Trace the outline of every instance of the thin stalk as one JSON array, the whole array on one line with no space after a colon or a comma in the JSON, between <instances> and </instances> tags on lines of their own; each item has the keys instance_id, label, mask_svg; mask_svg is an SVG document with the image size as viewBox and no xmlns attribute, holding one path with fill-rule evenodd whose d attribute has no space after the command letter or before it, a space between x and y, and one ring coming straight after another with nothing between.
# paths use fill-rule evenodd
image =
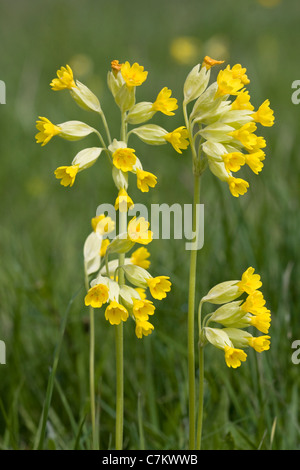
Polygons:
<instances>
[{"instance_id":1,"label":"thin stalk","mask_svg":"<svg viewBox=\"0 0 300 470\"><path fill-rule=\"evenodd\" d=\"M108 125L104 114L102 110L102 108L99 112L100 115L106 132L107 138L110 145L112 142L112 141Z\"/></svg>"},{"instance_id":2,"label":"thin stalk","mask_svg":"<svg viewBox=\"0 0 300 470\"><path fill-rule=\"evenodd\" d=\"M204 346L201 337L202 335L201 318L202 302L200 302L198 312L198 317L199 339L198 345L199 365L199 375L198 408L197 433L197 442L196 449L199 450L201 449L202 430L203 418L203 410L204 388Z\"/></svg>"},{"instance_id":3,"label":"thin stalk","mask_svg":"<svg viewBox=\"0 0 300 470\"><path fill-rule=\"evenodd\" d=\"M124 354L123 323L121 320L120 324L115 326L116 356L116 415L115 432L116 450L122 450L123 446L123 431L124 409ZM127 231L127 212L119 211L119 233L123 233ZM127 141L125 118L127 114L123 113L121 121L121 140ZM119 269L118 276L118 282L121 287L125 282L125 278L123 269ZM119 256L119 267L124 265L125 258L125 254L122 252Z\"/></svg>"},{"instance_id":4,"label":"thin stalk","mask_svg":"<svg viewBox=\"0 0 300 470\"><path fill-rule=\"evenodd\" d=\"M188 297L188 372L189 394L189 447L191 450L195 450L196 441L196 437L195 433L196 429L196 405L195 366L195 304L196 282L197 254L197 249L192 249L190 255L190 261ZM193 183L194 187L192 214L192 231L197 234L197 206L200 202L200 180L201 174L199 170L199 159L195 147L195 142L193 134L193 126L188 117L186 103L183 103L183 112L186 126L188 133L192 157L194 181Z\"/></svg>"},{"instance_id":5,"label":"thin stalk","mask_svg":"<svg viewBox=\"0 0 300 470\"><path fill-rule=\"evenodd\" d=\"M191 450L195 450L195 430L196 424L195 397L196 393L195 380L195 302L196 280L197 256L197 249L192 249L190 255L189 287L188 302L188 368L189 390L189 445ZM200 175L194 175L194 184L193 215L192 228L195 233L197 229L196 224L197 208L197 204L199 204L200 196Z\"/></svg>"},{"instance_id":6,"label":"thin stalk","mask_svg":"<svg viewBox=\"0 0 300 470\"><path fill-rule=\"evenodd\" d=\"M90 340L89 363L89 371L90 393L90 408L91 412L92 432L92 440L93 450L98 450L98 442L96 430L96 418L95 395L95 330L94 311L93 307L89 306L90 330ZM89 289L88 275L85 268L85 285L87 292Z\"/></svg>"}]
</instances>

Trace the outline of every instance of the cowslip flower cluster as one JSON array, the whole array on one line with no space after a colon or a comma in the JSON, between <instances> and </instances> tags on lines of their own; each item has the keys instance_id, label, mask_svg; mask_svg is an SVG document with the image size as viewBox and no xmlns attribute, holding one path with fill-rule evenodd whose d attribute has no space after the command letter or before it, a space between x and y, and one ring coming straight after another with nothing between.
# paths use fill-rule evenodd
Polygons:
<instances>
[{"instance_id":1,"label":"cowslip flower cluster","mask_svg":"<svg viewBox=\"0 0 300 470\"><path fill-rule=\"evenodd\" d=\"M234 176L240 169L246 165L257 175L261 172L265 158L265 152L266 142L264 137L256 134L258 124L263 126L270 127L274 124L274 113L270 106L270 102L267 98L256 111L251 103L251 98L246 87L250 82L246 68L237 63L232 67L228 65L218 73L216 81L209 85L211 67L222 64L222 61L217 61L205 56L203 63L195 66L187 76L184 86L184 105L185 111L188 103L195 102L188 117L186 113L186 124L191 145L194 151L194 161L200 160L195 171L202 173L207 166L212 173L222 181L227 182L231 194L235 197L245 194L250 186L247 180Z\"/></svg>"},{"instance_id":2,"label":"cowslip flower cluster","mask_svg":"<svg viewBox=\"0 0 300 470\"><path fill-rule=\"evenodd\" d=\"M166 87L162 88L153 102L136 102L136 88L142 85L148 77L148 73L138 62L131 65L127 60L124 64L115 59L107 76L108 86L121 113L121 137L112 139L106 119L99 100L87 86L75 79L71 68L68 64L57 70L57 76L49 83L53 91L67 90L76 103L85 110L99 114L103 122L104 133L84 122L75 120L54 124L46 117L39 117L36 123L37 130L36 141L44 146L55 136L71 141L83 139L92 134L96 135L100 142L99 146L85 148L77 153L70 164L58 167L54 172L56 178L60 180L61 185L67 187L73 186L79 172L93 166L102 154L106 154L110 165L113 181L117 191L114 207L124 219L130 217L126 227L122 226L121 232L116 235L116 221L106 214L97 214L91 221L92 230L85 241L83 249L85 272L89 282L84 304L93 308L100 308L105 305L105 319L112 325L118 325L131 317L135 322L135 331L138 338L149 335L154 329L148 318L154 314L155 308L152 299L163 300L171 289L171 283L168 276L152 276L148 270L150 266L150 254L146 247L153 239L153 234L149 228L149 222L142 217L129 216L129 211L134 210L134 203L128 192L130 174L135 175L137 188L144 194L157 185L157 176L144 169L141 161L134 148L128 145L129 135L135 135L144 142L153 145L160 145L169 142L180 151L186 146L181 129L170 132L155 124L134 127L129 131L128 126L143 123L150 120L158 111L170 117L178 107L176 98L172 97L172 91ZM119 283L120 269L124 275L125 282ZM140 247L127 256L137 243ZM147 298L148 289L151 299ZM94 276L91 281L88 276ZM116 254L119 259L113 258Z\"/></svg>"},{"instance_id":3,"label":"cowslip flower cluster","mask_svg":"<svg viewBox=\"0 0 300 470\"><path fill-rule=\"evenodd\" d=\"M243 274L240 280L228 281L219 284L212 288L205 297L202 298L201 304L206 302L214 304L222 304L219 308L212 313L207 315L203 322L203 327L201 331L201 341L203 345L208 342L220 349L224 351L226 363L228 367L237 368L246 360L247 355L244 349L250 347L260 353L270 349L270 337L268 334L271 322L271 311L265 306L266 302L262 293L259 289L262 285L260 275L255 273L254 267L249 267ZM254 336L244 329L252 326L264 335ZM223 328L207 326L212 322L221 324ZM238 300L243 294L247 296L242 300Z\"/></svg>"},{"instance_id":4,"label":"cowslip flower cluster","mask_svg":"<svg viewBox=\"0 0 300 470\"><path fill-rule=\"evenodd\" d=\"M105 317L111 325L116 325L126 321L131 317L135 323L135 333L138 338L151 334L154 328L153 324L148 321L156 310L152 299L163 300L171 289L171 283L168 276L159 276L153 277L148 270L150 266L150 253L146 247L152 240L153 235L149 227L149 223L142 217L130 219L126 232L114 237L111 241L106 238L109 233L114 230L114 223L110 217L101 214L92 219L92 231L87 238L84 247L84 256L87 275L93 274L93 278L90 284L90 288L85 297L85 305L100 308L106 303ZM136 244L141 245L132 252L130 256L125 256L123 264L119 264L117 259L109 259L110 255L117 253L128 253ZM118 285L118 276L121 269L123 271L128 282L123 285ZM147 289L150 295L152 300L147 298Z\"/></svg>"}]
</instances>

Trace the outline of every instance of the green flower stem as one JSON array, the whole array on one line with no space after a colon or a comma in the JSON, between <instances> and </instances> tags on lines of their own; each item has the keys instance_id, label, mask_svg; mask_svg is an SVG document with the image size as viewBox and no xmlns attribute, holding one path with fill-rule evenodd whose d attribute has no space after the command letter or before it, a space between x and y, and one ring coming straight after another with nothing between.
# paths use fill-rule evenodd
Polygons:
<instances>
[{"instance_id":1,"label":"green flower stem","mask_svg":"<svg viewBox=\"0 0 300 470\"><path fill-rule=\"evenodd\" d=\"M196 279L197 255L197 249L192 249L190 255L189 289L188 300L188 368L189 390L189 446L191 450L195 449L195 430L196 424L195 419L196 415L195 408L195 333L195 301ZM193 212L193 221L192 223L193 231L196 232L196 225L197 205L200 199L200 175L194 175L194 189Z\"/></svg>"},{"instance_id":2,"label":"green flower stem","mask_svg":"<svg viewBox=\"0 0 300 470\"><path fill-rule=\"evenodd\" d=\"M199 340L198 344L199 364L199 382L198 409L197 432L197 442L196 449L199 450L201 449L202 430L203 416L203 409L204 387L204 345L201 338L202 335L201 318L202 302L199 303L198 316Z\"/></svg>"},{"instance_id":3,"label":"green flower stem","mask_svg":"<svg viewBox=\"0 0 300 470\"><path fill-rule=\"evenodd\" d=\"M90 340L89 363L89 369L90 391L90 407L91 411L92 433L92 439L93 449L96 450L98 449L98 442L96 430L96 418L95 395L95 332L94 309L89 305L90 327ZM85 268L85 283L86 291L90 290L89 289L89 285L88 276Z\"/></svg>"},{"instance_id":4,"label":"green flower stem","mask_svg":"<svg viewBox=\"0 0 300 470\"><path fill-rule=\"evenodd\" d=\"M106 133L109 144L113 143L112 142L112 141L109 129L105 116L104 111L103 113L102 108L99 112L100 116L102 120L102 122L104 126Z\"/></svg>"}]
</instances>

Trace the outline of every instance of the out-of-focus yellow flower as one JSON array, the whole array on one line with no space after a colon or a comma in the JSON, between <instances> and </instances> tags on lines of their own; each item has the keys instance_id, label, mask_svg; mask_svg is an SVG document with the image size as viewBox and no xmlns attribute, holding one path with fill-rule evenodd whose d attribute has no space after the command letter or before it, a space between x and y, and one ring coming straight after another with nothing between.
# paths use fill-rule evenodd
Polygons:
<instances>
[{"instance_id":1,"label":"out-of-focus yellow flower","mask_svg":"<svg viewBox=\"0 0 300 470\"><path fill-rule=\"evenodd\" d=\"M75 181L75 179L79 169L79 165L73 165L71 166L62 166L57 168L54 173L57 179L61 179L61 180L60 184L66 187L68 186L72 187Z\"/></svg>"},{"instance_id":2,"label":"out-of-focus yellow flower","mask_svg":"<svg viewBox=\"0 0 300 470\"><path fill-rule=\"evenodd\" d=\"M127 60L125 63L121 65L121 73L123 78L125 82L128 87L133 87L142 85L147 78L148 72L144 71L144 67L139 65L138 63L135 63L131 66L129 62Z\"/></svg>"},{"instance_id":3,"label":"out-of-focus yellow flower","mask_svg":"<svg viewBox=\"0 0 300 470\"><path fill-rule=\"evenodd\" d=\"M66 64L66 67L62 67L58 70L57 71L57 76L58 78L53 79L50 84L50 85L52 89L53 90L57 91L65 89L71 89L75 87L76 87L76 85L73 76L73 72L70 66Z\"/></svg>"},{"instance_id":4,"label":"out-of-focus yellow flower","mask_svg":"<svg viewBox=\"0 0 300 470\"><path fill-rule=\"evenodd\" d=\"M156 111L159 111L166 115L171 116L175 114L173 111L177 109L178 109L177 99L175 98L171 98L172 91L166 87L164 87L159 93L155 101L152 105L152 109Z\"/></svg>"},{"instance_id":5,"label":"out-of-focus yellow flower","mask_svg":"<svg viewBox=\"0 0 300 470\"><path fill-rule=\"evenodd\" d=\"M235 172L239 171L241 167L245 164L245 157L243 153L239 152L233 152L222 155L222 158L224 162L226 170L229 172Z\"/></svg>"},{"instance_id":6,"label":"out-of-focus yellow flower","mask_svg":"<svg viewBox=\"0 0 300 470\"><path fill-rule=\"evenodd\" d=\"M270 107L270 102L267 98L263 103L258 109L256 112L251 115L252 119L256 122L258 122L262 125L266 127L272 127L274 123L274 112Z\"/></svg>"},{"instance_id":7,"label":"out-of-focus yellow flower","mask_svg":"<svg viewBox=\"0 0 300 470\"><path fill-rule=\"evenodd\" d=\"M177 63L186 65L189 64L193 64L197 59L199 55L199 50L201 46L200 41L195 37L185 36L181 36L173 39L170 46L170 53L172 57Z\"/></svg>"},{"instance_id":8,"label":"out-of-focus yellow flower","mask_svg":"<svg viewBox=\"0 0 300 470\"><path fill-rule=\"evenodd\" d=\"M153 329L154 331L154 326L149 322L146 320L142 321L137 321L135 331L137 338L141 339L143 336L147 336L152 333Z\"/></svg>"},{"instance_id":9,"label":"out-of-focus yellow flower","mask_svg":"<svg viewBox=\"0 0 300 470\"><path fill-rule=\"evenodd\" d=\"M232 176L229 176L227 181L228 183L231 194L235 197L238 197L246 193L249 186L248 182L240 178L236 178Z\"/></svg>"},{"instance_id":10,"label":"out-of-focus yellow flower","mask_svg":"<svg viewBox=\"0 0 300 470\"><path fill-rule=\"evenodd\" d=\"M254 293L253 292L259 289L262 285L259 274L254 274L255 270L253 267L249 267L243 274L240 282L237 284L241 292L245 292L249 295Z\"/></svg>"},{"instance_id":11,"label":"out-of-focus yellow flower","mask_svg":"<svg viewBox=\"0 0 300 470\"><path fill-rule=\"evenodd\" d=\"M143 192L147 192L149 191L149 187L154 188L157 182L157 177L153 174L149 172L143 170L137 169L136 173L137 179L137 187Z\"/></svg>"},{"instance_id":12,"label":"out-of-focus yellow flower","mask_svg":"<svg viewBox=\"0 0 300 470\"><path fill-rule=\"evenodd\" d=\"M85 304L86 306L90 306L94 308L98 308L102 307L103 303L107 303L109 295L109 291L108 287L104 284L98 284L89 289L89 290L86 296L85 297Z\"/></svg>"},{"instance_id":13,"label":"out-of-focus yellow flower","mask_svg":"<svg viewBox=\"0 0 300 470\"><path fill-rule=\"evenodd\" d=\"M130 260L133 265L139 266L145 269L148 269L151 263L149 259L150 255L149 251L144 247L140 247L132 253Z\"/></svg>"},{"instance_id":14,"label":"out-of-focus yellow flower","mask_svg":"<svg viewBox=\"0 0 300 470\"><path fill-rule=\"evenodd\" d=\"M189 144L188 137L188 132L185 126L182 126L177 128L173 131L164 135L164 139L170 143L177 152L181 154L183 150L187 148Z\"/></svg>"},{"instance_id":15,"label":"out-of-focus yellow flower","mask_svg":"<svg viewBox=\"0 0 300 470\"><path fill-rule=\"evenodd\" d=\"M142 244L144 245L148 244L152 241L153 235L152 231L149 230L150 222L146 221L144 217L139 217L138 220L135 216L133 219L131 219L128 225L128 236L130 240L136 243Z\"/></svg>"},{"instance_id":16,"label":"out-of-focus yellow flower","mask_svg":"<svg viewBox=\"0 0 300 470\"><path fill-rule=\"evenodd\" d=\"M42 146L46 145L50 140L53 137L61 133L61 129L59 126L55 125L48 119L44 117L39 117L39 119L36 123L36 127L40 132L35 136L37 143L41 143Z\"/></svg>"},{"instance_id":17,"label":"out-of-focus yellow flower","mask_svg":"<svg viewBox=\"0 0 300 470\"><path fill-rule=\"evenodd\" d=\"M118 169L122 170L124 172L131 171L136 162L136 159L135 150L131 148L119 148L112 154L113 162L114 166Z\"/></svg>"},{"instance_id":18,"label":"out-of-focus yellow flower","mask_svg":"<svg viewBox=\"0 0 300 470\"><path fill-rule=\"evenodd\" d=\"M156 299L161 300L166 297L167 293L171 290L171 283L168 276L158 276L156 277L147 279L147 284L150 290L152 297Z\"/></svg>"},{"instance_id":19,"label":"out-of-focus yellow flower","mask_svg":"<svg viewBox=\"0 0 300 470\"><path fill-rule=\"evenodd\" d=\"M134 207L134 205L133 201L124 188L123 188L119 190L118 195L115 202L115 210L120 210L120 212L127 212L127 210Z\"/></svg>"},{"instance_id":20,"label":"out-of-focus yellow flower","mask_svg":"<svg viewBox=\"0 0 300 470\"><path fill-rule=\"evenodd\" d=\"M128 319L129 315L127 309L116 301L112 301L108 306L105 311L105 316L106 320L108 320L111 325L117 325L121 323L122 320L124 322Z\"/></svg>"},{"instance_id":21,"label":"out-of-focus yellow flower","mask_svg":"<svg viewBox=\"0 0 300 470\"><path fill-rule=\"evenodd\" d=\"M243 350L234 348L229 346L225 346L225 360L228 367L236 368L240 366L242 362L246 361L247 355Z\"/></svg>"}]
</instances>

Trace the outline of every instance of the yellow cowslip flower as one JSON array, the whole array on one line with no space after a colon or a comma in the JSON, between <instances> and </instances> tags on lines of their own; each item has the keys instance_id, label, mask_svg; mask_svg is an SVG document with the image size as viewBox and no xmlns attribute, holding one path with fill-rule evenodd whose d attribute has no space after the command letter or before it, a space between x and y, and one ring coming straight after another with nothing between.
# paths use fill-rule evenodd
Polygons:
<instances>
[{"instance_id":1,"label":"yellow cowslip flower","mask_svg":"<svg viewBox=\"0 0 300 470\"><path fill-rule=\"evenodd\" d=\"M36 120L36 127L40 132L35 136L37 143L41 143L42 146L46 145L50 140L53 137L61 133L61 129L59 126L55 125L48 119L44 117L39 117L40 120Z\"/></svg>"},{"instance_id":2,"label":"yellow cowslip flower","mask_svg":"<svg viewBox=\"0 0 300 470\"><path fill-rule=\"evenodd\" d=\"M240 178L234 178L236 177L229 176L227 181L228 183L231 194L235 197L238 197L246 193L249 186L248 182Z\"/></svg>"},{"instance_id":3,"label":"yellow cowslip flower","mask_svg":"<svg viewBox=\"0 0 300 470\"><path fill-rule=\"evenodd\" d=\"M266 308L265 305L266 302L261 291L256 290L252 292L251 292L241 306L240 306L242 310L246 313L251 313L255 315L264 312Z\"/></svg>"},{"instance_id":4,"label":"yellow cowslip flower","mask_svg":"<svg viewBox=\"0 0 300 470\"><path fill-rule=\"evenodd\" d=\"M254 106L250 103L250 96L248 91L242 90L241 93L239 93L234 101L231 105L231 109L236 110L248 110L252 111L254 110Z\"/></svg>"},{"instance_id":5,"label":"yellow cowslip flower","mask_svg":"<svg viewBox=\"0 0 300 470\"><path fill-rule=\"evenodd\" d=\"M171 98L172 91L166 87L164 87L159 93L155 101L152 105L152 110L157 111L159 111L166 115L171 116L175 114L173 111L177 109L178 109L177 99L175 98Z\"/></svg>"},{"instance_id":6,"label":"yellow cowslip flower","mask_svg":"<svg viewBox=\"0 0 300 470\"><path fill-rule=\"evenodd\" d=\"M105 319L108 320L111 325L117 325L121 323L122 320L124 322L128 319L129 315L127 309L116 301L115 300L111 302L110 302L105 311Z\"/></svg>"},{"instance_id":7,"label":"yellow cowslip flower","mask_svg":"<svg viewBox=\"0 0 300 470\"><path fill-rule=\"evenodd\" d=\"M244 68L239 64L235 64L232 68L231 70L233 78L236 79L240 79L244 86L250 83L250 81L247 76L246 73L246 68ZM229 66L226 67L229 68Z\"/></svg>"},{"instance_id":8,"label":"yellow cowslip flower","mask_svg":"<svg viewBox=\"0 0 300 470\"><path fill-rule=\"evenodd\" d=\"M267 312L256 314L258 315L251 316L249 319L249 324L255 327L260 331L263 333L267 334L269 330L271 321L271 315L269 310L265 311Z\"/></svg>"},{"instance_id":9,"label":"yellow cowslip flower","mask_svg":"<svg viewBox=\"0 0 300 470\"><path fill-rule=\"evenodd\" d=\"M202 63L202 67L204 67L208 70L212 67L224 63L224 61L221 61L213 59L208 56L205 56Z\"/></svg>"},{"instance_id":10,"label":"yellow cowslip flower","mask_svg":"<svg viewBox=\"0 0 300 470\"><path fill-rule=\"evenodd\" d=\"M68 186L72 187L75 181L75 179L79 169L79 165L73 165L71 166L62 166L57 168L54 173L57 179L61 179L61 180L60 184L66 187Z\"/></svg>"},{"instance_id":11,"label":"yellow cowslip flower","mask_svg":"<svg viewBox=\"0 0 300 470\"><path fill-rule=\"evenodd\" d=\"M107 239L103 239L101 244L100 251L99 253L102 258L105 256L107 248L110 243L109 239L105 238Z\"/></svg>"},{"instance_id":12,"label":"yellow cowslip flower","mask_svg":"<svg viewBox=\"0 0 300 470\"><path fill-rule=\"evenodd\" d=\"M250 347L252 347L256 352L260 352L259 353L270 349L270 336L264 335L266 336L252 337L248 338L248 342Z\"/></svg>"},{"instance_id":13,"label":"yellow cowslip flower","mask_svg":"<svg viewBox=\"0 0 300 470\"><path fill-rule=\"evenodd\" d=\"M172 144L173 148L179 153L181 154L182 152L181 150L187 148L189 144L188 137L188 132L184 125L182 126L177 128L173 131L169 133L168 133L163 136L165 140Z\"/></svg>"},{"instance_id":14,"label":"yellow cowslip flower","mask_svg":"<svg viewBox=\"0 0 300 470\"><path fill-rule=\"evenodd\" d=\"M86 306L90 306L94 308L101 308L103 304L107 302L109 297L109 290L107 286L103 284L98 284L89 289L89 290L86 296L85 297L85 304Z\"/></svg>"},{"instance_id":15,"label":"yellow cowslip flower","mask_svg":"<svg viewBox=\"0 0 300 470\"><path fill-rule=\"evenodd\" d=\"M229 67L228 65L227 68L223 70L220 71L217 77L217 81L218 87L215 97L216 98L221 97L227 95L237 95L239 94L241 90L240 90L243 86L243 84L240 78L236 78L234 77L232 72Z\"/></svg>"},{"instance_id":16,"label":"yellow cowslip flower","mask_svg":"<svg viewBox=\"0 0 300 470\"><path fill-rule=\"evenodd\" d=\"M246 361L247 355L243 350L234 348L229 346L225 346L224 350L225 352L225 360L228 367L236 368L240 366L242 362Z\"/></svg>"},{"instance_id":17,"label":"yellow cowslip flower","mask_svg":"<svg viewBox=\"0 0 300 470\"><path fill-rule=\"evenodd\" d=\"M256 112L251 115L252 119L256 122L258 122L262 125L266 127L272 127L274 123L274 112L270 107L270 102L267 98L264 102L258 109Z\"/></svg>"},{"instance_id":18,"label":"yellow cowslip flower","mask_svg":"<svg viewBox=\"0 0 300 470\"><path fill-rule=\"evenodd\" d=\"M120 210L120 212L127 212L127 210L134 207L134 205L133 201L124 188L123 188L119 190L118 195L115 202L115 210Z\"/></svg>"},{"instance_id":19,"label":"yellow cowslip flower","mask_svg":"<svg viewBox=\"0 0 300 470\"><path fill-rule=\"evenodd\" d=\"M138 168L136 172L137 180L137 187L143 192L147 192L149 191L149 187L154 188L157 182L157 177L153 174L149 172L139 169Z\"/></svg>"},{"instance_id":20,"label":"yellow cowslip flower","mask_svg":"<svg viewBox=\"0 0 300 470\"><path fill-rule=\"evenodd\" d=\"M158 276L156 277L147 279L146 281L150 291L152 297L158 300L161 300L166 297L166 293L170 291L171 289L171 282L169 281L169 277L165 276Z\"/></svg>"},{"instance_id":21,"label":"yellow cowslip flower","mask_svg":"<svg viewBox=\"0 0 300 470\"><path fill-rule=\"evenodd\" d=\"M257 128L256 124L254 122L250 122L245 124L240 128L234 131L228 133L230 134L227 134L231 136L235 139L241 142L244 147L249 150L251 150L256 146L257 142L257 138L258 138L254 133Z\"/></svg>"},{"instance_id":22,"label":"yellow cowslip flower","mask_svg":"<svg viewBox=\"0 0 300 470\"><path fill-rule=\"evenodd\" d=\"M235 172L239 171L241 167L245 164L245 157L243 153L239 152L233 152L222 155L223 162L224 160L225 167L228 172Z\"/></svg>"},{"instance_id":23,"label":"yellow cowslip flower","mask_svg":"<svg viewBox=\"0 0 300 470\"><path fill-rule=\"evenodd\" d=\"M92 217L91 223L93 230L101 236L107 235L113 231L115 227L115 222L109 216L105 216L105 214L102 214L93 218Z\"/></svg>"},{"instance_id":24,"label":"yellow cowslip flower","mask_svg":"<svg viewBox=\"0 0 300 470\"><path fill-rule=\"evenodd\" d=\"M154 306L152 301L148 300L143 300L133 299L133 312L135 319L141 321L148 320L149 316L149 315L153 315L155 311L155 306Z\"/></svg>"},{"instance_id":25,"label":"yellow cowslip flower","mask_svg":"<svg viewBox=\"0 0 300 470\"><path fill-rule=\"evenodd\" d=\"M140 86L147 78L148 72L144 71L144 67L139 65L138 63L135 63L131 66L129 62L127 60L125 63L121 65L121 73L124 80L127 86L130 87Z\"/></svg>"},{"instance_id":26,"label":"yellow cowslip flower","mask_svg":"<svg viewBox=\"0 0 300 470\"><path fill-rule=\"evenodd\" d=\"M148 230L150 225L151 224L147 221L146 221L144 217L139 217L138 220L135 216L133 219L131 219L128 225L128 237L131 241L145 245L150 243L152 241L153 235L152 231Z\"/></svg>"},{"instance_id":27,"label":"yellow cowslip flower","mask_svg":"<svg viewBox=\"0 0 300 470\"><path fill-rule=\"evenodd\" d=\"M53 90L57 91L65 89L71 89L75 87L76 87L76 85L73 76L73 72L70 66L66 64L66 67L62 67L58 70L57 71L57 76L58 78L53 79L50 84L50 85L52 89Z\"/></svg>"},{"instance_id":28,"label":"yellow cowslip flower","mask_svg":"<svg viewBox=\"0 0 300 470\"><path fill-rule=\"evenodd\" d=\"M147 336L152 333L153 329L154 331L154 326L149 322L145 320L143 321L137 321L136 324L135 333L137 337L137 338L141 339L143 335L146 336Z\"/></svg>"},{"instance_id":29,"label":"yellow cowslip flower","mask_svg":"<svg viewBox=\"0 0 300 470\"><path fill-rule=\"evenodd\" d=\"M124 172L132 171L133 167L136 163L136 159L135 150L131 148L118 148L118 149L114 151L112 155L113 161L114 166L118 169L122 170Z\"/></svg>"},{"instance_id":30,"label":"yellow cowslip flower","mask_svg":"<svg viewBox=\"0 0 300 470\"><path fill-rule=\"evenodd\" d=\"M145 289L140 287L136 287L135 289L139 295L141 299L141 300L145 300L146 298L146 293Z\"/></svg>"},{"instance_id":31,"label":"yellow cowslip flower","mask_svg":"<svg viewBox=\"0 0 300 470\"><path fill-rule=\"evenodd\" d=\"M254 274L255 270L253 267L249 267L243 274L241 279L242 280L237 283L237 287L238 285L240 291L245 292L250 295L251 294L255 291L259 289L262 285L259 274Z\"/></svg>"},{"instance_id":32,"label":"yellow cowslip flower","mask_svg":"<svg viewBox=\"0 0 300 470\"><path fill-rule=\"evenodd\" d=\"M144 247L140 247L132 253L130 260L133 265L139 266L145 269L149 269L151 262L147 259L151 256L150 255L149 251Z\"/></svg>"},{"instance_id":33,"label":"yellow cowslip flower","mask_svg":"<svg viewBox=\"0 0 300 470\"><path fill-rule=\"evenodd\" d=\"M265 158L265 154L262 150L258 150L257 152L250 153L245 155L245 162L251 169L255 174L257 174L262 170L263 166L264 166L262 162Z\"/></svg>"}]
</instances>

